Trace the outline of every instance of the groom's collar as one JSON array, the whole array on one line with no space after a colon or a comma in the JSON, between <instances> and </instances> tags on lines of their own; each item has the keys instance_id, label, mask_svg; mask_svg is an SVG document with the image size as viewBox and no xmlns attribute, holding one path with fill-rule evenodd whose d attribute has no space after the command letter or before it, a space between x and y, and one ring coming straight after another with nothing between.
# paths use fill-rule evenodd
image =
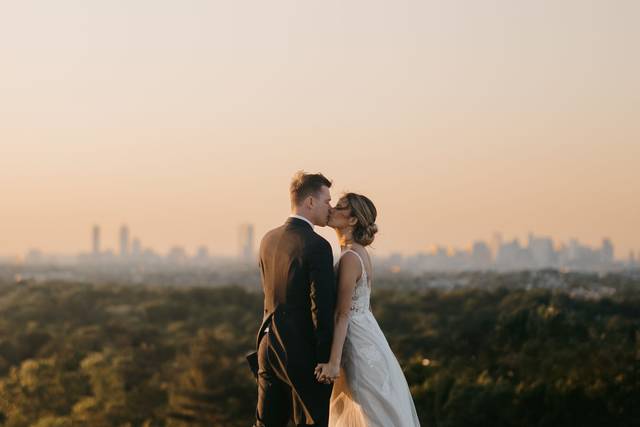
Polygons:
<instances>
[{"instance_id":1,"label":"groom's collar","mask_svg":"<svg viewBox=\"0 0 640 427\"><path fill-rule=\"evenodd\" d=\"M309 224L309 227L310 225L312 229L314 229L314 225L312 224L310 220L303 216L294 214L292 214L288 217L291 218L295 218L303 221Z\"/></svg>"}]
</instances>

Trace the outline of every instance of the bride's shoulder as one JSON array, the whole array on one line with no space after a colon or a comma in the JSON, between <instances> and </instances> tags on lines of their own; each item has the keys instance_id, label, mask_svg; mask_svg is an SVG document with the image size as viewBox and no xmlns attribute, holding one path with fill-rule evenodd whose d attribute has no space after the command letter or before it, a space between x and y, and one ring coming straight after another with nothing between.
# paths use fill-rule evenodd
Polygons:
<instances>
[{"instance_id":1,"label":"bride's shoulder","mask_svg":"<svg viewBox=\"0 0 640 427\"><path fill-rule=\"evenodd\" d=\"M360 278L362 274L362 266L357 254L356 254L351 251L340 254L342 255L339 262L337 271L338 279L341 283L356 283Z\"/></svg>"},{"instance_id":2,"label":"bride's shoulder","mask_svg":"<svg viewBox=\"0 0 640 427\"><path fill-rule=\"evenodd\" d=\"M339 262L338 263L338 267L341 273L344 272L348 272L356 275L359 280L365 266L365 262L363 258L367 256L365 248L349 248L341 253ZM360 253L364 250L364 254Z\"/></svg>"},{"instance_id":3,"label":"bride's shoulder","mask_svg":"<svg viewBox=\"0 0 640 427\"><path fill-rule=\"evenodd\" d=\"M354 269L356 267L360 268L360 261L359 254L350 248L349 250L343 251L340 255L339 259L338 264L341 269L344 268Z\"/></svg>"},{"instance_id":4,"label":"bride's shoulder","mask_svg":"<svg viewBox=\"0 0 640 427\"><path fill-rule=\"evenodd\" d=\"M353 250L349 249L342 252L339 257L339 263L342 264L353 264L359 262L359 254Z\"/></svg>"}]
</instances>

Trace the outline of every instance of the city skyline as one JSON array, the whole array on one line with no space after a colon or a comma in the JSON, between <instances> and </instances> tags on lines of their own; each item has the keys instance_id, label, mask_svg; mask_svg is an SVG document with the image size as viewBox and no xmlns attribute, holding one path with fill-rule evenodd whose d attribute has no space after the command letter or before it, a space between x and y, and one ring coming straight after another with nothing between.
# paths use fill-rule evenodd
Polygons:
<instances>
[{"instance_id":1,"label":"city skyline","mask_svg":"<svg viewBox=\"0 0 640 427\"><path fill-rule=\"evenodd\" d=\"M461 247L454 247L450 245L434 244L425 249L412 253L391 252L386 254L376 253L371 254L379 257L400 258L430 257L452 259L459 257L468 258L462 262L478 266L522 265L534 268L557 266L570 260L578 261L582 268L591 265L611 265L622 262L634 266L636 261L640 262L640 251L631 251L627 254L615 254L615 243L606 237L602 237L599 247L593 248L576 238L572 238L568 242L556 240L553 236L547 236L529 232L527 236L527 242L521 242L520 238L511 236L506 238L499 232L494 232L490 239L476 239ZM177 261L193 258L202 261L214 257L235 258L243 262L252 263L257 255L259 240L254 233L254 225L250 223L242 223L237 226L238 240L234 257L228 254L210 253L208 245L202 244L191 250L178 243L171 246L165 253L150 246L144 245L136 234L131 233L128 224L121 224L117 231L118 246L113 248L109 247L102 247L102 228L98 223L92 226L90 232L90 241L87 250L80 250L73 254L62 254L48 253L36 247L30 249L25 255L13 255L14 260L27 262L37 259L46 260L61 256L76 259L81 262L94 261L113 262L119 260L165 259ZM335 252L340 251L336 240L329 239ZM558 256L566 258L563 262L559 261Z\"/></svg>"}]
</instances>

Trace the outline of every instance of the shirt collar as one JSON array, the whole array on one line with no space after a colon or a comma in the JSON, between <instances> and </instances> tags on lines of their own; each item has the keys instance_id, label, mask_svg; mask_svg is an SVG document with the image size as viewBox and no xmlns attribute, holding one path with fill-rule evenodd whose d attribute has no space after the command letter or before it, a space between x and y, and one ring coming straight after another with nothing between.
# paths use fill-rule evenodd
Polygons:
<instances>
[{"instance_id":1,"label":"shirt collar","mask_svg":"<svg viewBox=\"0 0 640 427\"><path fill-rule=\"evenodd\" d=\"M308 223L312 228L313 230L314 226L306 217L294 214L292 214L288 217L292 218L296 218L304 221Z\"/></svg>"}]
</instances>

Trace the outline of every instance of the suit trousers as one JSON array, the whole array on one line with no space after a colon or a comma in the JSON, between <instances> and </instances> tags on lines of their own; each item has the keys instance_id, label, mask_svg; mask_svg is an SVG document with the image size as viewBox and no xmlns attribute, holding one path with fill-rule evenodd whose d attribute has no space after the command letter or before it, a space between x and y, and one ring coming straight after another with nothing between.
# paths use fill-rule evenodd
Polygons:
<instances>
[{"instance_id":1,"label":"suit trousers","mask_svg":"<svg viewBox=\"0 0 640 427\"><path fill-rule=\"evenodd\" d=\"M295 426L305 426L328 427L329 405L333 384L319 384L315 378L312 364L302 370L286 366L278 355L267 332L260 342L258 349L258 395L255 427L286 427L291 419Z\"/></svg>"}]
</instances>

